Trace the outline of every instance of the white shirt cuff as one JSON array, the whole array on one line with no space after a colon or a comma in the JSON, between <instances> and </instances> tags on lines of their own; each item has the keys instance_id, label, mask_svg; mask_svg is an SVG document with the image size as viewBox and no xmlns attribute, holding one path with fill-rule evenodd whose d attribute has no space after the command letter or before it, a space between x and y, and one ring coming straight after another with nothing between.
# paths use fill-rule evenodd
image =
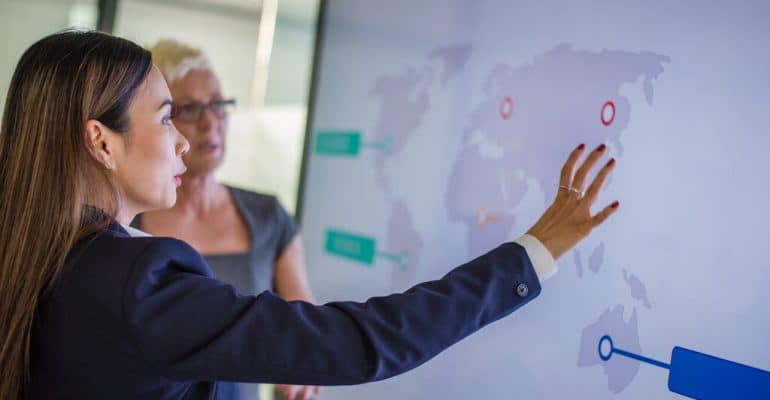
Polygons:
<instances>
[{"instance_id":1,"label":"white shirt cuff","mask_svg":"<svg viewBox=\"0 0 770 400\"><path fill-rule=\"evenodd\" d=\"M526 234L513 241L525 248L538 278L541 282L553 276L557 271L558 267L555 260L548 249L536 237Z\"/></svg>"}]
</instances>

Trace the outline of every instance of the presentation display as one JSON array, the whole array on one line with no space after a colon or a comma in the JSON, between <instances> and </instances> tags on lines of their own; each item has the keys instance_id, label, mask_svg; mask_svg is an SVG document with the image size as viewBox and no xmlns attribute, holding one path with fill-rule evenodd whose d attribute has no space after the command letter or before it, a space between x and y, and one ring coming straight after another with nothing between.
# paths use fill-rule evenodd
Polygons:
<instances>
[{"instance_id":1,"label":"presentation display","mask_svg":"<svg viewBox=\"0 0 770 400\"><path fill-rule=\"evenodd\" d=\"M618 163L594 211L617 199L621 209L576 248L558 260L559 272L544 282L541 296L513 314L470 336L417 369L390 380L358 386L326 388L322 399L471 399L620 398L624 399L705 398L770 398L770 181L770 3L759 1L718 2L688 1L387 1L330 0L324 7L309 121L300 215L311 285L319 301L359 300L405 290L417 283L440 278L451 269L525 233L555 197L560 169L569 152L582 142L592 149L603 143Z\"/></svg>"}]
</instances>

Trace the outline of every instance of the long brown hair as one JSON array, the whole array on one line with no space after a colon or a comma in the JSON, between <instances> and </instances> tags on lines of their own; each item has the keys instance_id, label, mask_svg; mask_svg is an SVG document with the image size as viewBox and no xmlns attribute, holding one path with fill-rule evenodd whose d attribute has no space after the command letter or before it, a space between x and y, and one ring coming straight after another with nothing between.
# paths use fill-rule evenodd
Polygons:
<instances>
[{"instance_id":1,"label":"long brown hair","mask_svg":"<svg viewBox=\"0 0 770 400\"><path fill-rule=\"evenodd\" d=\"M146 78L152 66L150 53L130 41L98 32L64 31L44 38L32 45L21 57L10 84L0 132L0 399L23 398L30 371L30 338L39 298L52 287L73 245L81 238L104 228L104 222L91 217L84 205L97 205L109 215L115 215L116 196L105 170L89 153L86 146L85 122L96 119L114 131L125 133L129 129L128 108L137 89Z\"/></svg>"}]
</instances>

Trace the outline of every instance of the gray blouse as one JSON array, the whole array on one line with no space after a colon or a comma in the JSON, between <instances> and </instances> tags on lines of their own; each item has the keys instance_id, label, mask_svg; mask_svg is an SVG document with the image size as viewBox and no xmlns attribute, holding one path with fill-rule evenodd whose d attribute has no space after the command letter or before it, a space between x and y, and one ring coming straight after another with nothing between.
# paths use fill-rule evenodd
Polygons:
<instances>
[{"instance_id":1,"label":"gray blouse","mask_svg":"<svg viewBox=\"0 0 770 400\"><path fill-rule=\"evenodd\" d=\"M239 212L246 223L251 237L251 246L249 252L224 254L204 254L203 256L211 268L216 278L232 285L245 294L257 294L267 290L273 290L274 265L280 255L297 233L297 229L294 219L280 204L276 197L227 186L227 187ZM240 384L241 399L255 400L259 398L258 384ZM141 214L132 222L131 226L141 230Z\"/></svg>"}]
</instances>

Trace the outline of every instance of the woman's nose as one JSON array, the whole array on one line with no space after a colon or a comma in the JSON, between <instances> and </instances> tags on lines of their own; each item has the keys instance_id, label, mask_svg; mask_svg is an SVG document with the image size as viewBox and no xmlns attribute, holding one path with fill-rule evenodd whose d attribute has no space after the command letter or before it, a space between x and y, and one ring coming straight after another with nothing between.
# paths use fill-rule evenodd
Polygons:
<instances>
[{"instance_id":1,"label":"woman's nose","mask_svg":"<svg viewBox=\"0 0 770 400\"><path fill-rule=\"evenodd\" d=\"M177 129L177 152L180 156L184 156L185 155L189 152L190 146L189 142Z\"/></svg>"}]
</instances>

